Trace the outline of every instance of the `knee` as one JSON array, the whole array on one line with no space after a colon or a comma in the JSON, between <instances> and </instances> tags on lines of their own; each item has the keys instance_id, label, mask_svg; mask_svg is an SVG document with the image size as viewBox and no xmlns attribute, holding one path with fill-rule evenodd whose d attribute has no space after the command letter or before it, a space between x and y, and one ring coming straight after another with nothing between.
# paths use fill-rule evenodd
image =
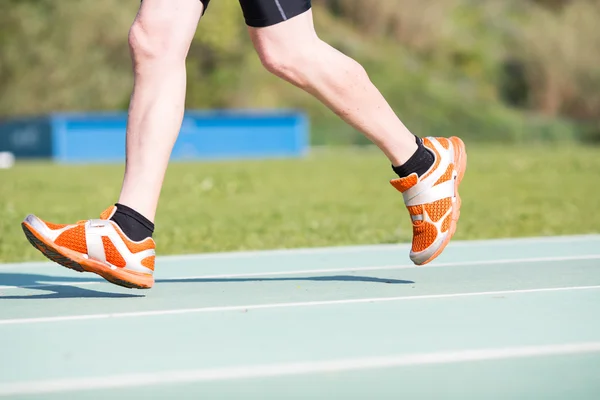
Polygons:
<instances>
[{"instance_id":1,"label":"knee","mask_svg":"<svg viewBox=\"0 0 600 400\"><path fill-rule=\"evenodd\" d=\"M310 83L310 72L315 70L311 66L313 61L308 52L301 49L297 49L283 48L275 46L271 46L259 52L260 59L265 69L277 76L300 87L307 87Z\"/></svg>"},{"instance_id":2,"label":"knee","mask_svg":"<svg viewBox=\"0 0 600 400\"><path fill-rule=\"evenodd\" d=\"M151 20L137 19L133 24L129 32L129 46L135 69L146 64L159 62L164 63L181 62L185 61L189 44L181 41L177 31L177 24L173 24L166 20L157 19Z\"/></svg>"},{"instance_id":3,"label":"knee","mask_svg":"<svg viewBox=\"0 0 600 400\"><path fill-rule=\"evenodd\" d=\"M265 46L259 53L263 66L272 73L306 90L322 81L344 84L343 80L348 77L367 76L366 71L359 63L337 51L318 39L309 45L301 46Z\"/></svg>"}]
</instances>

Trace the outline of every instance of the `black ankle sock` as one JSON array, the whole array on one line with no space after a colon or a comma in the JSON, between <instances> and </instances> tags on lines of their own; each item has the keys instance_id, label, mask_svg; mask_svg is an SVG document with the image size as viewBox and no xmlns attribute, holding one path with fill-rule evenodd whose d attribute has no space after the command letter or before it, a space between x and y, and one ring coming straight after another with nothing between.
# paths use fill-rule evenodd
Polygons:
<instances>
[{"instance_id":1,"label":"black ankle sock","mask_svg":"<svg viewBox=\"0 0 600 400\"><path fill-rule=\"evenodd\" d=\"M423 145L422 140L416 136L416 140L418 147L415 153L411 156L407 162L400 166L392 166L393 170L401 179L415 173L420 177L428 171L435 162L435 157L433 153Z\"/></svg>"},{"instance_id":2,"label":"black ankle sock","mask_svg":"<svg viewBox=\"0 0 600 400\"><path fill-rule=\"evenodd\" d=\"M117 203L115 205L117 209L113 216L110 219L115 222L132 241L140 241L152 236L154 229L154 224L138 212L124 205Z\"/></svg>"}]
</instances>

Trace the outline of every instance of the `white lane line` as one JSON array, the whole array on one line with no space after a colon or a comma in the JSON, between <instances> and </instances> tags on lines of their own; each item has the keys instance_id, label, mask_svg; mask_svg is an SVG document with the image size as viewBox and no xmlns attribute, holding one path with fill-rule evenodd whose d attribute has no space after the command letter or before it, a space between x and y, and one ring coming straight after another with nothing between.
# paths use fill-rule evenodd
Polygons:
<instances>
[{"instance_id":1,"label":"white lane line","mask_svg":"<svg viewBox=\"0 0 600 400\"><path fill-rule=\"evenodd\" d=\"M132 374L124 374L100 377L47 380L0 384L0 396L31 395L105 389L129 388L216 381L225 381L329 373L402 367L414 367L428 365L450 364L540 357L600 353L600 342L581 343L495 348L410 354L346 359L327 361L317 361L232 367L174 371L166 371Z\"/></svg>"},{"instance_id":2,"label":"white lane line","mask_svg":"<svg viewBox=\"0 0 600 400\"><path fill-rule=\"evenodd\" d=\"M96 285L105 283L109 283L107 281L99 280L92 281L83 281L79 282L77 281L71 282L65 281L49 282L47 283L41 282L38 284L29 285L13 286L0 286L0 291L4 290L27 289L38 289L59 286L83 286ZM0 299L2 299L2 293L0 293ZM58 278L68 278L63 276Z\"/></svg>"},{"instance_id":3,"label":"white lane line","mask_svg":"<svg viewBox=\"0 0 600 400\"><path fill-rule=\"evenodd\" d=\"M184 255L175 255L162 257L165 261L196 260L220 258L233 258L263 256L279 256L283 254L315 254L330 253L334 254L356 252L404 251L410 249L410 244L406 243L400 244L390 244L368 245L303 248L264 250L257 250L233 252L196 254ZM596 241L600 241L600 235L589 234L589 235L554 236L542 237L508 238L477 240L473 240L453 241L448 248L464 246L482 246L491 245L514 244L555 243L570 243L585 240Z\"/></svg>"},{"instance_id":4,"label":"white lane line","mask_svg":"<svg viewBox=\"0 0 600 400\"><path fill-rule=\"evenodd\" d=\"M204 253L197 254L162 256L158 257L157 261L169 262L191 260L218 259L224 258L229 259L263 256L279 256L287 254L291 255L308 254L318 254L329 253L333 254L361 252L402 251L406 251L410 246L406 243L400 244L390 244L368 245L300 248L265 250L257 250L230 252ZM511 238L453 241L449 248L464 246L478 246L514 244L517 245L521 244L525 245L545 243L566 243L579 242L583 240L595 242L600 240L600 235L594 234L587 235L546 236L536 237ZM0 269L11 268L40 267L44 267L52 264L48 262L26 262L24 263L18 263L0 264Z\"/></svg>"},{"instance_id":5,"label":"white lane line","mask_svg":"<svg viewBox=\"0 0 600 400\"><path fill-rule=\"evenodd\" d=\"M435 263L422 266L416 266L412 264L357 267L350 267L285 271L232 274L200 275L196 276L165 278L156 277L161 281L174 281L222 279L265 277L266 280L273 276L281 276L332 273L377 271L403 269L423 269L447 267L505 265L505 264L573 261L600 260L600 254L598 255L586 255L576 256L554 257L521 258L498 260L485 260L479 261ZM61 281L19 286L0 286L0 290L23 289L34 288L32 289L56 286L84 286L100 284L107 284L107 282L102 280L75 282Z\"/></svg>"},{"instance_id":6,"label":"white lane line","mask_svg":"<svg viewBox=\"0 0 600 400\"><path fill-rule=\"evenodd\" d=\"M445 294L390 297L333 300L300 302L281 303L207 307L195 308L113 313L66 316L7 319L0 320L0 325L16 325L72 321L77 321L118 318L129 318L206 313L240 311L246 312L252 310L323 306L352 304L423 300L489 296L499 296L519 294L595 290L600 289L600 285L595 286L581 286L550 288L544 288L513 290Z\"/></svg>"},{"instance_id":7,"label":"white lane line","mask_svg":"<svg viewBox=\"0 0 600 400\"><path fill-rule=\"evenodd\" d=\"M271 276L300 275L318 273L359 272L385 270L408 269L415 269L415 270L445 267L468 266L483 266L522 263L554 262L567 261L600 260L600 254L598 255L590 255L557 257L519 258L515 259L491 260L460 262L442 262L421 266L417 266L413 264L358 267L330 268L324 269L303 270L260 273L230 274L210 275L190 277L168 278L161 279L165 281L176 280L214 279L227 278L237 278L252 277Z\"/></svg>"}]
</instances>

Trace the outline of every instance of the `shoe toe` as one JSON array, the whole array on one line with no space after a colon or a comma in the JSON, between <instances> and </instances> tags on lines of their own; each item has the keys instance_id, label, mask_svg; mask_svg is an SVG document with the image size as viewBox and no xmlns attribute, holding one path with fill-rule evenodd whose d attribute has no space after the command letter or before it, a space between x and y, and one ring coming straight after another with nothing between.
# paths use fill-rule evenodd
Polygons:
<instances>
[{"instance_id":1,"label":"shoe toe","mask_svg":"<svg viewBox=\"0 0 600 400\"><path fill-rule=\"evenodd\" d=\"M32 214L30 214L25 218L23 222L28 224L40 234L46 237L50 238L51 236L51 232L47 225L41 219L36 216Z\"/></svg>"},{"instance_id":2,"label":"shoe toe","mask_svg":"<svg viewBox=\"0 0 600 400\"><path fill-rule=\"evenodd\" d=\"M410 254L410 258L413 263L417 265L421 265L425 264L430 261L433 256L438 251L445 241L448 233L442 233L437 236L434 242L425 249L421 251L417 251L411 250Z\"/></svg>"}]
</instances>

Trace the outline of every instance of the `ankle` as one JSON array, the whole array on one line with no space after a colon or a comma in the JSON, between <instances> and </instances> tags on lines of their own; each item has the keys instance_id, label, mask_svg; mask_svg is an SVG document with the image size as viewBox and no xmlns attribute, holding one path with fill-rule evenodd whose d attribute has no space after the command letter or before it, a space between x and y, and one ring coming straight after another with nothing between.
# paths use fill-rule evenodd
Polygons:
<instances>
[{"instance_id":1,"label":"ankle","mask_svg":"<svg viewBox=\"0 0 600 400\"><path fill-rule=\"evenodd\" d=\"M399 165L391 165L394 171L401 179L415 173L419 177L424 174L431 168L435 161L435 155L428 149L424 146L421 139L415 136L416 149L407 161Z\"/></svg>"},{"instance_id":2,"label":"ankle","mask_svg":"<svg viewBox=\"0 0 600 400\"><path fill-rule=\"evenodd\" d=\"M136 241L141 241L152 236L154 229L154 224L140 213L133 209L123 204L118 203L114 205L118 208L111 218L111 220L117 224L129 239Z\"/></svg>"},{"instance_id":3,"label":"ankle","mask_svg":"<svg viewBox=\"0 0 600 400\"><path fill-rule=\"evenodd\" d=\"M409 144L403 143L395 148L384 151L389 159L393 166L399 166L404 164L416 153L419 148L418 144L414 140L410 140Z\"/></svg>"}]
</instances>

